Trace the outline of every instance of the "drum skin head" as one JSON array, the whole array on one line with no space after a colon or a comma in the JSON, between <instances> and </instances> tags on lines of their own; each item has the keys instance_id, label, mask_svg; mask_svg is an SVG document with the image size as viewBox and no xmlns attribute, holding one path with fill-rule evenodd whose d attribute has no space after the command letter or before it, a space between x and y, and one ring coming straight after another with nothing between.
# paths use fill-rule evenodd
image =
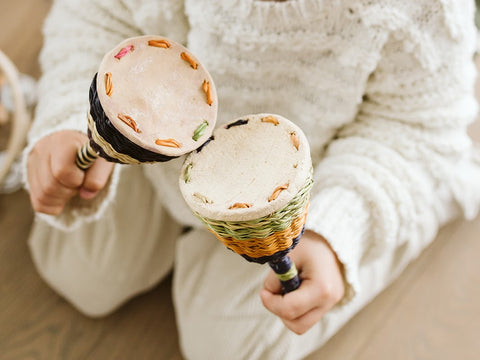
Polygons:
<instances>
[{"instance_id":1,"label":"drum skin head","mask_svg":"<svg viewBox=\"0 0 480 360\"><path fill-rule=\"evenodd\" d=\"M210 137L216 122L218 103L214 83L208 72L196 57L180 44L160 36L149 36L151 35L126 39L106 54L101 62L97 77L97 88L99 100L106 115L116 129L129 140L147 150L169 156L176 157L190 152L198 148Z\"/></svg>"},{"instance_id":2,"label":"drum skin head","mask_svg":"<svg viewBox=\"0 0 480 360\"><path fill-rule=\"evenodd\" d=\"M285 207L299 192L311 177L311 161L308 141L300 128L290 121L278 115L266 114L257 114L241 117L214 131L212 140L195 152L189 154L184 163L179 181L181 191L189 207L201 217L225 221L244 221L256 219L269 215Z\"/></svg>"}]
</instances>

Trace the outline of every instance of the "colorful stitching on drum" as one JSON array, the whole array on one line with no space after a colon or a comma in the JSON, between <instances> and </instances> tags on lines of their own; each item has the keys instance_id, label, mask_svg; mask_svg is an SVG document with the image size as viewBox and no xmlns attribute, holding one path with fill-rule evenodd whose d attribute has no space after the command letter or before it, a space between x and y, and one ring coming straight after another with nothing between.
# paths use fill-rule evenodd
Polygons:
<instances>
[{"instance_id":1,"label":"colorful stitching on drum","mask_svg":"<svg viewBox=\"0 0 480 360\"><path fill-rule=\"evenodd\" d=\"M197 70L198 65L193 59L190 55L185 52L182 52L180 56L182 60L183 60L189 63L193 69Z\"/></svg>"},{"instance_id":2,"label":"colorful stitching on drum","mask_svg":"<svg viewBox=\"0 0 480 360\"><path fill-rule=\"evenodd\" d=\"M117 118L122 121L131 128L137 133L141 133L140 129L138 128L136 123L130 116L121 114L119 114L118 113Z\"/></svg>"},{"instance_id":3,"label":"colorful stitching on drum","mask_svg":"<svg viewBox=\"0 0 480 360\"><path fill-rule=\"evenodd\" d=\"M268 202L270 202L276 199L282 191L288 189L289 185L288 183L277 187L268 199Z\"/></svg>"},{"instance_id":4,"label":"colorful stitching on drum","mask_svg":"<svg viewBox=\"0 0 480 360\"><path fill-rule=\"evenodd\" d=\"M158 40L149 40L148 43L149 46L164 48L169 48L171 47L170 43L166 40L162 39Z\"/></svg>"},{"instance_id":5,"label":"colorful stitching on drum","mask_svg":"<svg viewBox=\"0 0 480 360\"><path fill-rule=\"evenodd\" d=\"M104 78L106 95L110 97L111 96L113 92L112 75L110 72L106 73Z\"/></svg>"},{"instance_id":6,"label":"colorful stitching on drum","mask_svg":"<svg viewBox=\"0 0 480 360\"><path fill-rule=\"evenodd\" d=\"M202 88L205 93L206 93L206 98L207 96L206 102L210 107L213 102L211 92L211 90L210 83L206 80L205 79L202 85Z\"/></svg>"},{"instance_id":7,"label":"colorful stitching on drum","mask_svg":"<svg viewBox=\"0 0 480 360\"><path fill-rule=\"evenodd\" d=\"M170 147L177 148L181 148L181 144L177 141L174 139L171 138L167 139L157 139L155 142L156 145Z\"/></svg>"},{"instance_id":8,"label":"colorful stitching on drum","mask_svg":"<svg viewBox=\"0 0 480 360\"><path fill-rule=\"evenodd\" d=\"M114 57L115 58L119 60L123 57L130 52L132 52L134 50L134 46L132 45L128 45L120 50Z\"/></svg>"}]
</instances>

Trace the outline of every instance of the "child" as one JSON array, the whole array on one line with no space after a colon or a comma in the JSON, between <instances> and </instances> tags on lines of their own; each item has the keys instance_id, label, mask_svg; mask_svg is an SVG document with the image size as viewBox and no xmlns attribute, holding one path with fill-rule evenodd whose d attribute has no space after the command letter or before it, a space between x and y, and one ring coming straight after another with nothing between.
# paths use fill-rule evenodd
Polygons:
<instances>
[{"instance_id":1,"label":"child","mask_svg":"<svg viewBox=\"0 0 480 360\"><path fill-rule=\"evenodd\" d=\"M466 126L476 118L477 106L473 91L476 72L472 60L476 40L473 0L361 1L289 0L280 2L253 0L123 0L89 1L60 0L55 3L45 26L45 43L41 58L44 74L40 83L40 99L25 158L31 201L38 215L29 243L36 266L46 282L88 316L104 316L135 295L156 285L174 265L174 299L182 351L188 359L297 359L314 351L392 280L432 241L439 227L456 216L475 217L480 203L480 157L466 134ZM124 38L142 34L160 34L183 43L205 64L215 80L219 99L219 125L248 113L272 112L284 115L303 129L310 141L315 181L305 235L291 254L303 280L299 289L282 297L277 279L267 267L254 266L228 251L200 225L183 202L177 185L182 159L160 164L139 166L115 166L100 159L85 174L74 166L75 152L85 141L88 86L104 53ZM194 228L181 236L183 226Z\"/></svg>"}]
</instances>

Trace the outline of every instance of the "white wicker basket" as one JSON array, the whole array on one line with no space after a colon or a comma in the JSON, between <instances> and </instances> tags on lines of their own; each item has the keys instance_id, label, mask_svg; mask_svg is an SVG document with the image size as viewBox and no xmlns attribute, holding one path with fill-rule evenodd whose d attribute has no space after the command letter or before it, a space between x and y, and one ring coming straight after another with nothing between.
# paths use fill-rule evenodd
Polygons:
<instances>
[{"instance_id":1,"label":"white wicker basket","mask_svg":"<svg viewBox=\"0 0 480 360\"><path fill-rule=\"evenodd\" d=\"M7 83L11 89L13 100L13 113L11 130L7 145L7 148L0 162L0 189L2 183L6 178L12 165L24 146L26 135L29 127L30 119L26 105L26 103L20 84L18 71L14 65L2 51L0 51L0 71L5 75Z\"/></svg>"}]
</instances>

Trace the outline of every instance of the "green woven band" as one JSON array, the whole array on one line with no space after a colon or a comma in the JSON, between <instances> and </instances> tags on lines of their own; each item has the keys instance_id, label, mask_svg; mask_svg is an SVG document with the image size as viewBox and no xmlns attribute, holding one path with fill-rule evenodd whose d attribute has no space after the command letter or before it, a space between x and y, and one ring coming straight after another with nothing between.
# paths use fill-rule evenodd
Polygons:
<instances>
[{"instance_id":1,"label":"green woven band","mask_svg":"<svg viewBox=\"0 0 480 360\"><path fill-rule=\"evenodd\" d=\"M298 272L294 263L292 261L292 265L288 272L281 274L276 274L280 281L287 281L294 278L294 277L298 275Z\"/></svg>"},{"instance_id":2,"label":"green woven band","mask_svg":"<svg viewBox=\"0 0 480 360\"><path fill-rule=\"evenodd\" d=\"M247 240L257 238L266 238L274 233L282 231L291 225L292 221L303 213L308 203L313 182L312 176L309 176L304 186L290 202L281 209L271 214L258 219L247 221L220 221L202 217L197 213L195 214L204 224L208 228L215 233L224 238L233 238L237 240Z\"/></svg>"}]
</instances>

